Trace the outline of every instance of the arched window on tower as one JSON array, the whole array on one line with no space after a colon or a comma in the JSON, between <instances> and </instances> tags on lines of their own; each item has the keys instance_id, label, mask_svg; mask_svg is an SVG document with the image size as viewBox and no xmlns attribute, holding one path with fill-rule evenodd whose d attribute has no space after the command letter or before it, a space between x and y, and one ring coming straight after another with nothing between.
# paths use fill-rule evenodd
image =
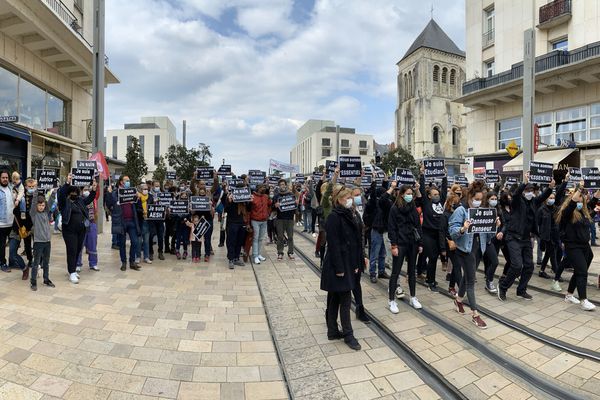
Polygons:
<instances>
[{"instance_id":1,"label":"arched window on tower","mask_svg":"<svg viewBox=\"0 0 600 400\"><path fill-rule=\"evenodd\" d=\"M408 94L408 83L407 74L404 74L403 81L403 98L406 99L407 99L409 95Z\"/></svg>"},{"instance_id":2,"label":"arched window on tower","mask_svg":"<svg viewBox=\"0 0 600 400\"><path fill-rule=\"evenodd\" d=\"M409 98L412 98L414 94L413 83L412 71L409 71L408 75L409 87Z\"/></svg>"},{"instance_id":3,"label":"arched window on tower","mask_svg":"<svg viewBox=\"0 0 600 400\"><path fill-rule=\"evenodd\" d=\"M454 146L458 145L458 128L454 127L452 129L452 145Z\"/></svg>"},{"instance_id":4,"label":"arched window on tower","mask_svg":"<svg viewBox=\"0 0 600 400\"><path fill-rule=\"evenodd\" d=\"M434 144L438 144L439 142L439 128L436 126L434 126L432 132L432 141Z\"/></svg>"},{"instance_id":5,"label":"arched window on tower","mask_svg":"<svg viewBox=\"0 0 600 400\"><path fill-rule=\"evenodd\" d=\"M439 66L437 65L435 65L433 69L433 80L434 82L438 82L439 80Z\"/></svg>"},{"instance_id":6,"label":"arched window on tower","mask_svg":"<svg viewBox=\"0 0 600 400\"><path fill-rule=\"evenodd\" d=\"M441 79L442 83L447 83L447 71L448 71L446 67L445 66L442 70L442 77Z\"/></svg>"},{"instance_id":7,"label":"arched window on tower","mask_svg":"<svg viewBox=\"0 0 600 400\"><path fill-rule=\"evenodd\" d=\"M455 69L451 69L450 74L450 85L455 85L456 83L456 71Z\"/></svg>"}]
</instances>

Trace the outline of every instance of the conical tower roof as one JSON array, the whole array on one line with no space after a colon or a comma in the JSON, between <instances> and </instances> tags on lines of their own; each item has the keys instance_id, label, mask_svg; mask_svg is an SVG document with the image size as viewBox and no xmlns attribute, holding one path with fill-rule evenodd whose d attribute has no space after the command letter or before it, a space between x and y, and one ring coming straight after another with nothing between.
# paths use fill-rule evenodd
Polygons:
<instances>
[{"instance_id":1,"label":"conical tower roof","mask_svg":"<svg viewBox=\"0 0 600 400\"><path fill-rule=\"evenodd\" d=\"M400 61L406 58L420 48L424 47L464 57L465 56L465 52L459 49L457 45L453 42L443 30L435 21L434 19L431 19L425 28L415 40Z\"/></svg>"}]
</instances>

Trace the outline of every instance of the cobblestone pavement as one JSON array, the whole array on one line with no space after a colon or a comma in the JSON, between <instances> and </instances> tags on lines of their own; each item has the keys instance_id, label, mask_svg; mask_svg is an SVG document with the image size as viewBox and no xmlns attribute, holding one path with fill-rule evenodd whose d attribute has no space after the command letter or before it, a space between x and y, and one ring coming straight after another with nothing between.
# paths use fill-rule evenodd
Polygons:
<instances>
[{"instance_id":1,"label":"cobblestone pavement","mask_svg":"<svg viewBox=\"0 0 600 400\"><path fill-rule=\"evenodd\" d=\"M37 293L30 291L28 282L21 281L21 272L0 273L0 399L41 399L114 400L159 398L170 399L287 399L288 395L269 330L255 278L250 266L228 271L223 248L215 248L216 256L208 263L192 264L190 259L177 261L174 256L167 255L167 260L143 265L142 271L120 271L118 252L110 249L110 234L104 234L99 239L100 273L83 268L78 286L67 282L64 242L60 236L53 235L50 275L57 287L52 289L39 285Z\"/></svg>"}]
</instances>

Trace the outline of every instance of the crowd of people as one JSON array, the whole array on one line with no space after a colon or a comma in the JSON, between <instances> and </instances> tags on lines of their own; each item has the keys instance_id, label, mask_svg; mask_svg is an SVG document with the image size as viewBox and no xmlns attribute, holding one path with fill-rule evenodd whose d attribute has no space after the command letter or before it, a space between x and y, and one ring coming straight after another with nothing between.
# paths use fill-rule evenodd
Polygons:
<instances>
[{"instance_id":1,"label":"crowd of people","mask_svg":"<svg viewBox=\"0 0 600 400\"><path fill-rule=\"evenodd\" d=\"M218 247L225 247L229 269L243 266L250 260L257 265L267 260L263 253L265 241L276 244L277 260L294 260L294 234L296 225L316 238L315 256L321 259L321 289L328 291L326 315L329 340L342 339L353 349L361 349L354 336L350 318L350 306L353 295L358 320L368 322L362 301L361 274L368 272L371 284L388 278L388 309L394 314L399 312L397 300L406 297L399 280L405 263L410 307L423 308L416 295L416 282L421 279L429 291L438 292L437 267L440 260L456 312L465 314L464 297L468 300L472 321L478 328L487 328L478 311L475 293L476 271L483 260L485 290L505 302L517 278L516 297L532 301L527 285L534 272L533 243L537 241L539 276L552 279L551 289L560 293L563 270L573 268L564 300L590 312L596 307L587 298L587 272L593 257L590 240L595 228L592 216L600 198L600 191L593 193L583 188L583 182L571 185L568 173L558 185L553 181L543 189L525 179L521 184L488 186L484 180L475 180L467 186L448 184L446 176L437 183L427 180L422 166L417 182L409 185L387 178L377 179L373 172L371 184L365 187L361 177L341 180L339 167L330 173L313 174L301 182L283 179L251 185L247 175L221 180L214 170L212 180L193 179L189 181L148 181L137 185L133 199L122 201L120 189L133 189L129 176L121 175L115 184L104 188L104 204L98 205L99 189L95 180L90 185L74 186L71 175L56 189L39 192L35 178L22 181L18 173L0 172L0 267L2 271L21 270L23 280L29 279L31 290L37 290L38 267L42 269L44 286L55 287L49 276L52 223L56 232L60 229L65 245L68 277L71 283L78 284L85 254L91 271L99 271L97 220L104 217L111 220L112 248L119 251L122 270L140 271L142 263L150 264L169 255L185 261L191 251L191 263L209 262L213 254L212 235L218 223ZM163 218L148 218L152 206L177 201L187 204L193 196L206 198L209 206L201 211L166 212ZM472 233L469 209L495 209L495 231ZM235 197L235 189L251 186L251 195L242 202ZM500 251L504 257L504 266L496 285L495 280ZM388 248L392 257L391 274L386 273L386 259ZM22 241L27 263L18 252ZM6 241L10 255L6 261ZM553 275L547 273L548 262Z\"/></svg>"}]
</instances>

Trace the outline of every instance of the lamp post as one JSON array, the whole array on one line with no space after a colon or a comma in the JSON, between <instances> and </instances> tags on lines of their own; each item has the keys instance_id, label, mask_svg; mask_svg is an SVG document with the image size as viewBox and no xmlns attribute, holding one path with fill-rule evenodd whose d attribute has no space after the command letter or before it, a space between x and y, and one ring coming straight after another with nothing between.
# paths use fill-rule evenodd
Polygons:
<instances>
[{"instance_id":1,"label":"lamp post","mask_svg":"<svg viewBox=\"0 0 600 400\"><path fill-rule=\"evenodd\" d=\"M104 79L105 54L104 41L105 0L94 0L94 28L93 51L93 109L92 120L93 132L93 152L104 151L104 88L105 84ZM98 186L99 193L98 202L98 207L103 207L104 199L104 186L102 177L99 175ZM97 218L97 225L98 233L103 233L103 218ZM110 175L110 170L105 172Z\"/></svg>"}]
</instances>

